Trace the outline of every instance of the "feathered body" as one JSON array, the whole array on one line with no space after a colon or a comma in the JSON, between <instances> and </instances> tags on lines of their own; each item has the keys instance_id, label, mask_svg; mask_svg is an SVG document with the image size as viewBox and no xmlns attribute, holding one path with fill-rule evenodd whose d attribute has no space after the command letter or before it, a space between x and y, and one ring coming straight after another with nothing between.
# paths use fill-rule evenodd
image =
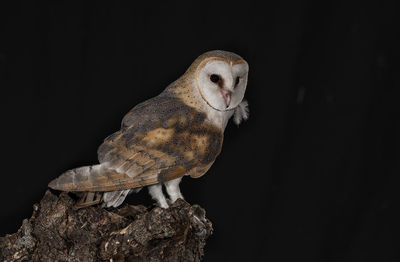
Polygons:
<instances>
[{"instance_id":1,"label":"feathered body","mask_svg":"<svg viewBox=\"0 0 400 262\"><path fill-rule=\"evenodd\" d=\"M205 174L221 151L224 130L229 119L234 113L238 115L238 122L243 118L247 118L247 106L244 101L239 107L241 100L234 108L229 109L229 103L223 111L215 108L207 100L198 85L198 76L202 67L210 60L222 61L231 65L238 63L247 64L242 58L235 54L222 51L211 51L197 58L182 77L171 84L159 95L137 105L123 118L120 130L106 138L98 150L99 165L78 168L67 171L49 184L51 188L64 191L79 192L104 192L103 196L96 194L86 194L81 202L82 206L93 204L103 201L106 206L119 206L131 190L153 185L150 189L152 196L164 207L168 207L161 190L161 184L165 184L172 201L182 196L179 190L179 181L182 176L187 175L196 178Z\"/></svg>"}]
</instances>

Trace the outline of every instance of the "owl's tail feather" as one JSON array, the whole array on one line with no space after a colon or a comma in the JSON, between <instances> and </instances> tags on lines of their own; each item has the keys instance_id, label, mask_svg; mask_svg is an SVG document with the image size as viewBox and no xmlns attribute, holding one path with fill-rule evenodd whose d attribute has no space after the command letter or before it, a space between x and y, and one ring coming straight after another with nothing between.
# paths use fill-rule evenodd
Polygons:
<instances>
[{"instance_id":1,"label":"owl's tail feather","mask_svg":"<svg viewBox=\"0 0 400 262\"><path fill-rule=\"evenodd\" d=\"M98 192L119 190L127 188L120 188L128 181L133 179L124 173L120 173L113 169L108 168L105 164L99 164L97 165L80 167L67 171L49 183L49 187L56 190L71 192Z\"/></svg>"},{"instance_id":2,"label":"owl's tail feather","mask_svg":"<svg viewBox=\"0 0 400 262\"><path fill-rule=\"evenodd\" d=\"M119 173L103 164L97 164L99 165L87 166L73 169L66 172L49 183L49 187L56 190L71 192L77 195L79 199L75 205L74 208L78 209L102 203L105 206L118 206L122 203L126 196L131 191L128 189L122 188L127 180L131 179L128 175Z\"/></svg>"},{"instance_id":3,"label":"owl's tail feather","mask_svg":"<svg viewBox=\"0 0 400 262\"><path fill-rule=\"evenodd\" d=\"M109 168L107 164L97 164L99 165L87 166L73 169L64 173L57 178L50 182L48 186L53 189L62 191L73 192L98 192L119 191L123 190L141 188L141 187L154 184L159 183L158 177L158 173L151 170L144 172L139 175L132 177L124 173L120 173L114 169Z\"/></svg>"}]
</instances>

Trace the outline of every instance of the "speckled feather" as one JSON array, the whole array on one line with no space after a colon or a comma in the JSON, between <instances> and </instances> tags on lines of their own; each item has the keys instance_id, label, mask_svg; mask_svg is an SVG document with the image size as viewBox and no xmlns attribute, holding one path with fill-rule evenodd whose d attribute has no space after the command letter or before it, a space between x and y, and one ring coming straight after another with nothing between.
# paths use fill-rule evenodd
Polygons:
<instances>
[{"instance_id":1,"label":"speckled feather","mask_svg":"<svg viewBox=\"0 0 400 262\"><path fill-rule=\"evenodd\" d=\"M201 176L215 160L221 149L223 137L222 131L214 125L207 123L205 114L185 105L181 100L168 96L168 92L144 102L131 110L124 118L121 130L108 137L98 149L99 162L105 165L97 170L94 166L90 172L79 172L79 169L75 169L60 176L51 187L55 189L66 191L105 191L120 190L141 187L167 181L188 174L195 178Z\"/></svg>"}]
</instances>

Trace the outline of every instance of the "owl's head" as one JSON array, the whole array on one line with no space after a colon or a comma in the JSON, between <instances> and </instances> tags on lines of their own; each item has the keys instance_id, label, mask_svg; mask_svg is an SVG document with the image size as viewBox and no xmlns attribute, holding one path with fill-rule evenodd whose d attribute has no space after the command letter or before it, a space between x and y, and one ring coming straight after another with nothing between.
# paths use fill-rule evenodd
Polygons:
<instances>
[{"instance_id":1,"label":"owl's head","mask_svg":"<svg viewBox=\"0 0 400 262\"><path fill-rule=\"evenodd\" d=\"M195 83L202 97L207 103L208 105L216 110L225 111L236 108L242 101L245 93L247 82L249 66L244 59L233 53L219 50L205 53L195 60L191 67L195 70Z\"/></svg>"}]
</instances>

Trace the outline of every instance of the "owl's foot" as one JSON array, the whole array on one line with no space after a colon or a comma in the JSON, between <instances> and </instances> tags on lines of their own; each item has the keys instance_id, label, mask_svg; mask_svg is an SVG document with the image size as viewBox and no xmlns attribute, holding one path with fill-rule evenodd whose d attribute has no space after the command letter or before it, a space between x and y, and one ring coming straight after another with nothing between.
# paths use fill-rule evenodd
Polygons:
<instances>
[{"instance_id":1,"label":"owl's foot","mask_svg":"<svg viewBox=\"0 0 400 262\"><path fill-rule=\"evenodd\" d=\"M166 209L169 207L165 197L162 191L162 186L161 184L158 184L149 186L148 187L149 192L153 199L157 201L159 206L165 209Z\"/></svg>"}]
</instances>

